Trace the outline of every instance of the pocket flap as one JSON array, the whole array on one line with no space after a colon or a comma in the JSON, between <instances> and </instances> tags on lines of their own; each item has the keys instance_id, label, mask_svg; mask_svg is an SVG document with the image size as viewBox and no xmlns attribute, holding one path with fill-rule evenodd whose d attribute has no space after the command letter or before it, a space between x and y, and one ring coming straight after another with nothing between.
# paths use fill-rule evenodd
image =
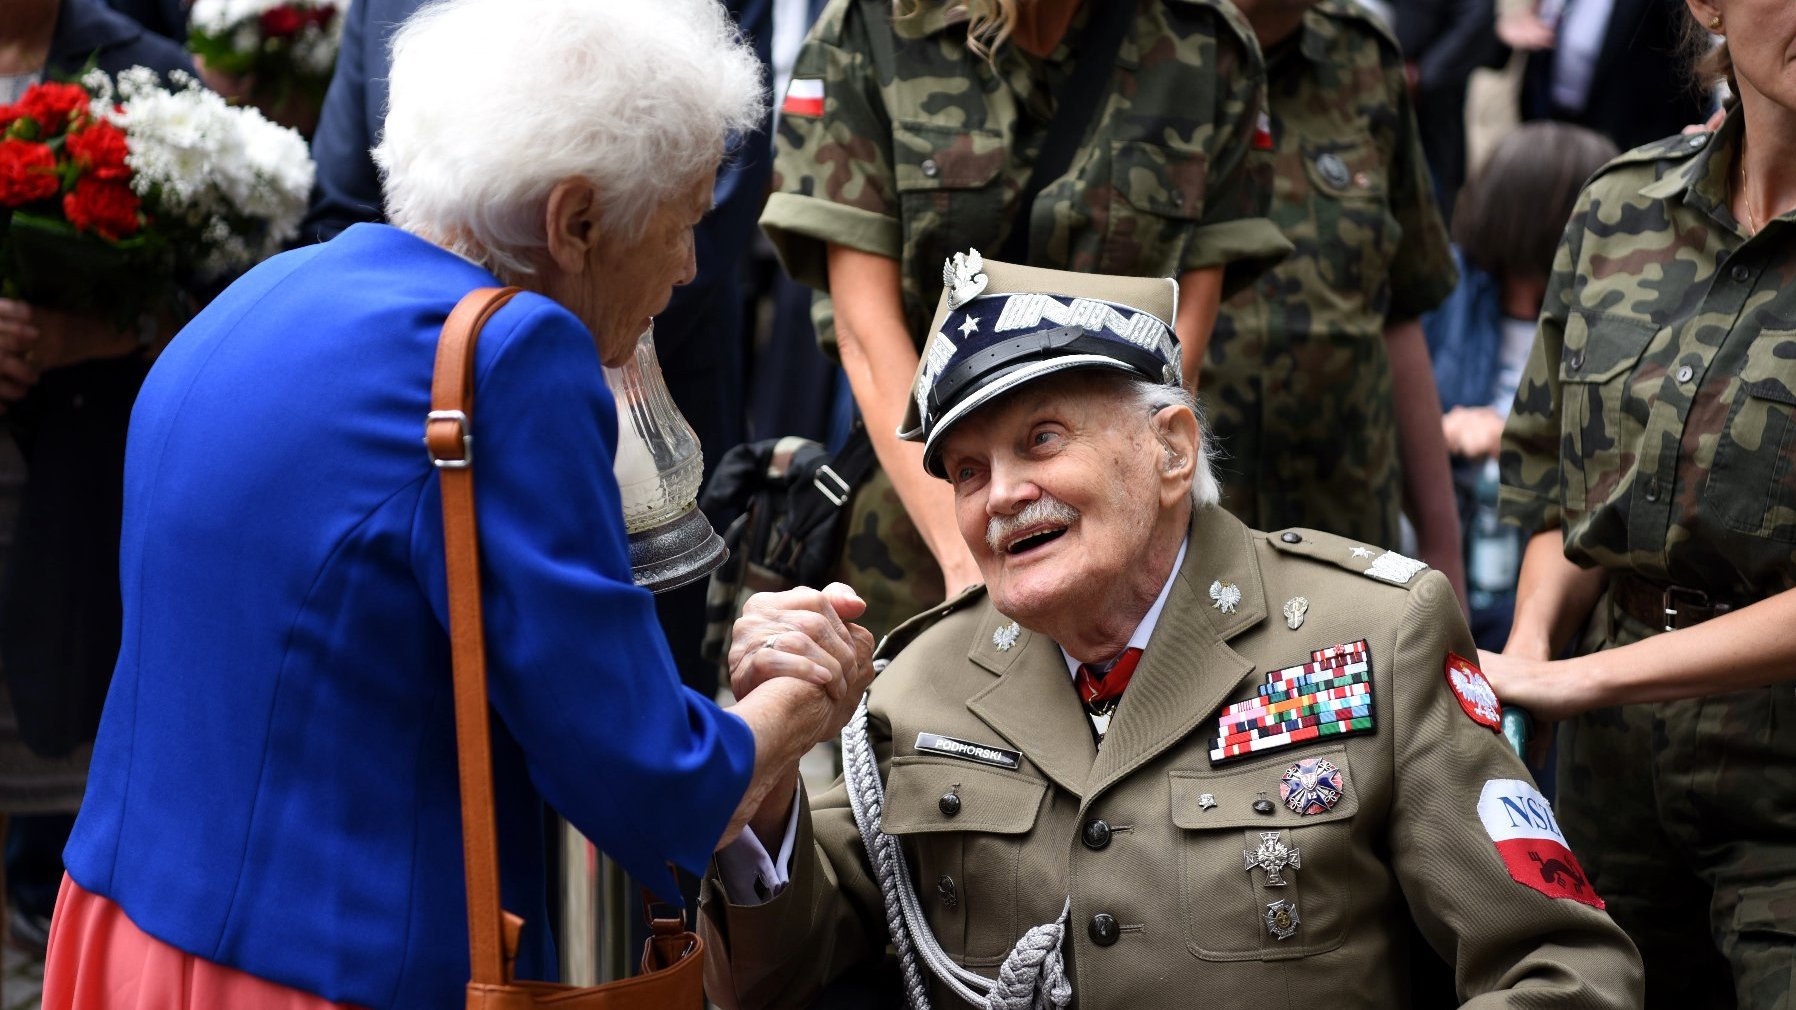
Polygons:
<instances>
[{"instance_id":1,"label":"pocket flap","mask_svg":"<svg viewBox=\"0 0 1796 1010\"><path fill-rule=\"evenodd\" d=\"M1024 774L951 758L917 755L894 757L889 770L881 829L889 834L900 835L940 832L1026 833L1035 825L1048 784ZM959 800L952 815L943 809L942 796L952 793Z\"/></svg>"},{"instance_id":2,"label":"pocket flap","mask_svg":"<svg viewBox=\"0 0 1796 1010\"><path fill-rule=\"evenodd\" d=\"M1787 404L1796 405L1796 390L1792 390L1792 382L1796 380L1796 331L1761 330L1750 346L1746 360L1740 365L1739 376L1747 395L1760 399Z\"/></svg>"},{"instance_id":3,"label":"pocket flap","mask_svg":"<svg viewBox=\"0 0 1796 1010\"><path fill-rule=\"evenodd\" d=\"M1004 162L1003 136L996 130L954 128L928 124L897 122L893 129L894 182L899 191L978 188L989 184L996 179Z\"/></svg>"},{"instance_id":4,"label":"pocket flap","mask_svg":"<svg viewBox=\"0 0 1796 1010\"><path fill-rule=\"evenodd\" d=\"M1203 212L1207 179L1207 157L1202 151L1185 151L1145 142L1119 141L1112 144L1111 179L1114 187L1130 205L1147 212L1166 217L1197 219Z\"/></svg>"},{"instance_id":5,"label":"pocket flap","mask_svg":"<svg viewBox=\"0 0 1796 1010\"><path fill-rule=\"evenodd\" d=\"M1630 369L1636 364L1658 330L1656 325L1648 321L1593 312L1577 311L1567 319L1559 373L1561 381L1592 383L1604 382Z\"/></svg>"},{"instance_id":6,"label":"pocket flap","mask_svg":"<svg viewBox=\"0 0 1796 1010\"><path fill-rule=\"evenodd\" d=\"M1173 770L1169 772L1173 824L1188 830L1234 829L1263 827L1269 830L1318 824L1349 818L1358 810L1358 787L1348 766L1345 747L1292 750L1279 756L1289 758L1280 762L1257 762L1216 770ZM1299 760L1326 758L1343 773L1343 794L1333 808L1323 813L1300 815L1287 808L1280 798L1279 787L1282 774ZM1274 805L1270 815L1253 810L1254 802L1264 796ZM1205 802L1206 794L1214 803Z\"/></svg>"}]
</instances>

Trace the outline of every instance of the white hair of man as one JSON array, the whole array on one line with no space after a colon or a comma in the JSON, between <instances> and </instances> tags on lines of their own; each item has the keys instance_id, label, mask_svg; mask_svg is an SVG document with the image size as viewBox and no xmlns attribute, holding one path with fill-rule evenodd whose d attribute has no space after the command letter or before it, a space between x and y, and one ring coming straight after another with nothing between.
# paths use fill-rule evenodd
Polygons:
<instances>
[{"instance_id":1,"label":"white hair of man","mask_svg":"<svg viewBox=\"0 0 1796 1010\"><path fill-rule=\"evenodd\" d=\"M1168 406L1181 406L1191 411L1196 418L1199 437L1199 448L1191 490L1191 500L1194 508L1200 509L1220 504L1220 489L1213 472L1214 444L1201 409L1192 393L1182 387L1150 382L1142 379L1125 379L1125 394L1134 400L1139 410L1151 415Z\"/></svg>"},{"instance_id":2,"label":"white hair of man","mask_svg":"<svg viewBox=\"0 0 1796 1010\"><path fill-rule=\"evenodd\" d=\"M605 202L605 227L636 234L657 206L715 170L729 138L757 127L765 111L763 68L717 0L445 0L422 7L393 37L389 103L382 137L372 156L382 172L387 216L395 224L497 270L529 273L531 252L546 247L544 212L549 192L561 180L580 176L596 184Z\"/></svg>"}]
</instances>

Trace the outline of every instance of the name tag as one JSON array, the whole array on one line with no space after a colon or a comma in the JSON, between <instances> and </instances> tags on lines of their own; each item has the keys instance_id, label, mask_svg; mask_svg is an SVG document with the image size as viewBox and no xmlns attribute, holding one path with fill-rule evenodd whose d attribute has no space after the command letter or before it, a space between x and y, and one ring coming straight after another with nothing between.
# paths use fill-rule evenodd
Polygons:
<instances>
[{"instance_id":1,"label":"name tag","mask_svg":"<svg viewBox=\"0 0 1796 1010\"><path fill-rule=\"evenodd\" d=\"M915 745L917 751L941 754L1013 770L1020 766L1020 752L962 740L931 733L918 733Z\"/></svg>"}]
</instances>

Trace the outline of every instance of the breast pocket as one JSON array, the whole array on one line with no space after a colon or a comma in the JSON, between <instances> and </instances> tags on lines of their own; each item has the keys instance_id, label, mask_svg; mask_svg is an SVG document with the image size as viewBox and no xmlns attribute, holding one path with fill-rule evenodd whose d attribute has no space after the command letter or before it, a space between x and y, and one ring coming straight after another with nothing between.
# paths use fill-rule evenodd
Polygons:
<instances>
[{"instance_id":1,"label":"breast pocket","mask_svg":"<svg viewBox=\"0 0 1796 1010\"><path fill-rule=\"evenodd\" d=\"M1321 287L1305 297L1354 297L1388 291L1387 280L1401 230L1391 212L1387 171L1380 147L1367 139L1355 143L1301 144L1302 172L1291 177L1291 186L1311 189L1307 202L1303 193L1290 194L1291 199L1307 204L1313 217L1308 225ZM1385 306L1373 305L1381 314Z\"/></svg>"},{"instance_id":2,"label":"breast pocket","mask_svg":"<svg viewBox=\"0 0 1796 1010\"><path fill-rule=\"evenodd\" d=\"M901 205L902 239L907 260L928 266L942 263L955 252L993 244L1001 230L1004 196L999 180L1004 161L1004 136L997 130L953 128L923 123L894 123L894 181Z\"/></svg>"},{"instance_id":3,"label":"breast pocket","mask_svg":"<svg viewBox=\"0 0 1796 1010\"><path fill-rule=\"evenodd\" d=\"M1111 143L1110 162L1111 192L1097 271L1142 276L1177 276L1185 248L1204 210L1207 178L1207 157L1202 151L1184 150L1147 142L1119 141Z\"/></svg>"},{"instance_id":4,"label":"breast pocket","mask_svg":"<svg viewBox=\"0 0 1796 1010\"><path fill-rule=\"evenodd\" d=\"M1358 810L1357 789L1349 785L1331 809L1302 816L1289 809L1265 786L1278 783L1281 765L1303 759L1326 759L1341 771L1345 783L1353 782L1343 747L1281 755L1281 762L1257 761L1221 771L1170 771L1173 822L1181 830L1181 896L1185 937L1190 953L1206 961L1286 960L1335 950L1345 941L1353 888L1351 819ZM1253 802L1268 797L1274 808L1269 815L1254 811Z\"/></svg>"},{"instance_id":5,"label":"breast pocket","mask_svg":"<svg viewBox=\"0 0 1796 1010\"><path fill-rule=\"evenodd\" d=\"M1782 542L1796 542L1796 425L1796 331L1762 331L1752 342L1747 360L1724 395L1730 398L1726 421L1717 439L1704 493L1705 503L1729 529Z\"/></svg>"},{"instance_id":6,"label":"breast pocket","mask_svg":"<svg viewBox=\"0 0 1796 1010\"><path fill-rule=\"evenodd\" d=\"M1610 500L1626 474L1633 470L1644 429L1645 401L1636 401L1631 388L1633 373L1658 328L1648 320L1577 311L1567 319L1560 363L1562 448L1561 452L1562 502L1569 511L1580 512L1596 508Z\"/></svg>"},{"instance_id":7,"label":"breast pocket","mask_svg":"<svg viewBox=\"0 0 1796 1010\"><path fill-rule=\"evenodd\" d=\"M989 966L999 964L1025 929L1036 923L1019 924L1017 887L1021 851L1039 816L1048 784L1021 773L929 756L899 756L890 765L881 830L898 837L914 861L914 879L923 908L944 950L967 966Z\"/></svg>"}]
</instances>

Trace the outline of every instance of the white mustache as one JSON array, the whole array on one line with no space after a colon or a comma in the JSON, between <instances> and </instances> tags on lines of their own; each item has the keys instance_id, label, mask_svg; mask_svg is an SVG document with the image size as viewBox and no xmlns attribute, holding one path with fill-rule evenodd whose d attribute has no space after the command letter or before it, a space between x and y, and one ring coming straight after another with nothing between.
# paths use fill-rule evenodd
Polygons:
<instances>
[{"instance_id":1,"label":"white mustache","mask_svg":"<svg viewBox=\"0 0 1796 1010\"><path fill-rule=\"evenodd\" d=\"M1080 514L1076 509L1051 496L1045 494L1026 505L1022 511L1012 516L994 516L988 522L987 543L993 552L1001 552L1005 541L1013 534L1028 527L1043 523L1070 525L1078 519Z\"/></svg>"}]
</instances>

